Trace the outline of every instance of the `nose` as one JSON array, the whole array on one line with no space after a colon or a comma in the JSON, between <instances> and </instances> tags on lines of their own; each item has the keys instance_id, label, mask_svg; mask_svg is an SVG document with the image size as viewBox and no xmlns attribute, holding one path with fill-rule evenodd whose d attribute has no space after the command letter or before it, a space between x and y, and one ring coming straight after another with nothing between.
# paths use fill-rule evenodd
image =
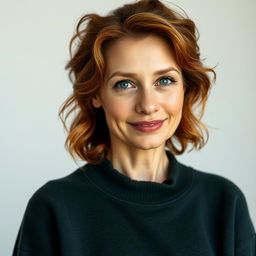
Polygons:
<instances>
[{"instance_id":1,"label":"nose","mask_svg":"<svg viewBox=\"0 0 256 256\"><path fill-rule=\"evenodd\" d=\"M135 109L137 113L142 114L150 115L159 110L159 106L158 102L157 97L152 90L143 90L138 96L136 106L135 104Z\"/></svg>"}]
</instances>

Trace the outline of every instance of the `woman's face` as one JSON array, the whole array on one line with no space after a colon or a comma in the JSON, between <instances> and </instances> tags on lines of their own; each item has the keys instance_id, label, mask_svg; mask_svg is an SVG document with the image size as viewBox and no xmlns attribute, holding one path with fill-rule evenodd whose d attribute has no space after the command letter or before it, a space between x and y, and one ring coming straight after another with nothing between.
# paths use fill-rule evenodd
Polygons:
<instances>
[{"instance_id":1,"label":"woman's face","mask_svg":"<svg viewBox=\"0 0 256 256\"><path fill-rule=\"evenodd\" d=\"M184 95L183 81L181 71L174 58L171 48L163 38L155 35L149 35L141 37L124 37L113 42L109 45L106 51L106 56L107 68L103 84L98 95L92 101L94 107L103 107L110 135L111 146L119 147L128 147L131 149L143 149L145 150L160 147L165 147L165 142L173 135L179 124L181 119Z\"/></svg>"}]
</instances>

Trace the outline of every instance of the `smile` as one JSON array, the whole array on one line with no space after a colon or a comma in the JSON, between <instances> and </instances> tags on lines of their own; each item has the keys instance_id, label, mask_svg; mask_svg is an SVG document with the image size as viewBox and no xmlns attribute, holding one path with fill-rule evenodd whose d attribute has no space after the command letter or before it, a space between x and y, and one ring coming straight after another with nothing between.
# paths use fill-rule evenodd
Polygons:
<instances>
[{"instance_id":1,"label":"smile","mask_svg":"<svg viewBox=\"0 0 256 256\"><path fill-rule=\"evenodd\" d=\"M132 123L128 123L137 130L143 132L152 132L158 130L163 124L165 120L155 120L151 121L144 121Z\"/></svg>"}]
</instances>

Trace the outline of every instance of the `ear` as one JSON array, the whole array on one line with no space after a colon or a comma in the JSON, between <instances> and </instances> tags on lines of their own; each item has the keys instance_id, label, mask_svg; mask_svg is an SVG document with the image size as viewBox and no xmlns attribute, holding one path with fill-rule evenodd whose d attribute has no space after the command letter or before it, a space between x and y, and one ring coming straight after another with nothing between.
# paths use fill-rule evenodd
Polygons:
<instances>
[{"instance_id":1,"label":"ear","mask_svg":"<svg viewBox=\"0 0 256 256\"><path fill-rule=\"evenodd\" d=\"M98 108L102 106L102 103L100 97L97 95L96 95L92 98L92 102L91 100L93 106L96 108Z\"/></svg>"}]
</instances>

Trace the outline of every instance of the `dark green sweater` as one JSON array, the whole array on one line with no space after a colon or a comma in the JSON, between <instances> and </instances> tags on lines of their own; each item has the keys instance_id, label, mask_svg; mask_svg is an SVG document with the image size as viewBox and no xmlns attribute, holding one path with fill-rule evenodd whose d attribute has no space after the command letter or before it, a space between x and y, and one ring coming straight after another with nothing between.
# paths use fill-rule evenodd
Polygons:
<instances>
[{"instance_id":1,"label":"dark green sweater","mask_svg":"<svg viewBox=\"0 0 256 256\"><path fill-rule=\"evenodd\" d=\"M255 231L249 213L245 197L239 188L232 182L221 176L196 170L178 162L174 156L168 153L170 162L168 179L162 183L133 180L113 168L111 162L105 158L99 165L86 164L66 177L48 182L34 193L28 204L18 235L13 253L14 256L104 256L118 255L123 256L243 256L255 256Z\"/></svg>"}]
</instances>

